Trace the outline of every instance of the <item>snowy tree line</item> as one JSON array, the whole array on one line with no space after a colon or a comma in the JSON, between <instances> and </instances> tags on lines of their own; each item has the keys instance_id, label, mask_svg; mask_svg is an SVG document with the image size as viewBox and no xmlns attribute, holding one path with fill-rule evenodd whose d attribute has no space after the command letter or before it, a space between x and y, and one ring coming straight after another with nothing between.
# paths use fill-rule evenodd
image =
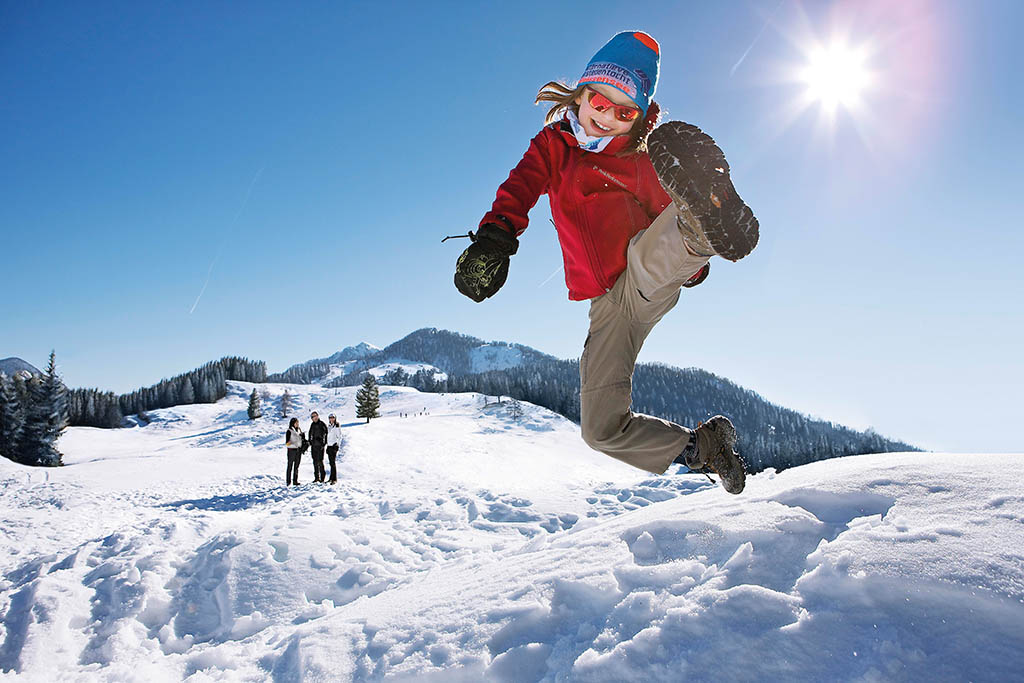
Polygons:
<instances>
[{"instance_id":1,"label":"snowy tree line","mask_svg":"<svg viewBox=\"0 0 1024 683\"><path fill-rule=\"evenodd\" d=\"M393 386L408 386L410 381L410 374L400 367L397 367L387 372L382 375L380 383L384 385Z\"/></svg>"},{"instance_id":2,"label":"snowy tree line","mask_svg":"<svg viewBox=\"0 0 1024 683\"><path fill-rule=\"evenodd\" d=\"M264 362L235 357L226 357L216 361L212 361L192 371L162 381L155 385L118 397L123 414L134 414L177 405L215 402L227 394L226 380L254 382L258 383L266 381L266 366Z\"/></svg>"},{"instance_id":3,"label":"snowy tree line","mask_svg":"<svg viewBox=\"0 0 1024 683\"><path fill-rule=\"evenodd\" d=\"M124 415L137 414L144 419L147 411L179 405L201 403L212 403L227 395L226 380L253 382L257 383L266 381L266 364L262 361L255 361L239 357L227 357L210 362L194 370L120 396L97 389L75 389L69 393L69 423L73 426L89 426L110 428L119 426Z\"/></svg>"},{"instance_id":4,"label":"snowy tree line","mask_svg":"<svg viewBox=\"0 0 1024 683\"><path fill-rule=\"evenodd\" d=\"M738 446L751 472L773 467L779 470L819 460L853 454L920 450L908 444L884 438L872 430L861 432L827 421L812 419L795 411L772 404L757 394L711 373L695 368L681 369L659 364L638 364L633 379L633 410L657 416L692 427L718 413L729 415L741 437ZM543 406L579 424L580 417L578 361L557 360L474 374L450 374L447 380L433 380L433 373L422 372L405 376L404 385L431 392L476 392L488 395L506 396ZM387 385L403 379L402 375L388 373L380 383ZM357 376L345 376L339 382L359 384Z\"/></svg>"},{"instance_id":5,"label":"snowy tree line","mask_svg":"<svg viewBox=\"0 0 1024 683\"><path fill-rule=\"evenodd\" d=\"M355 386L361 385L363 380L365 373L361 371L355 371L338 377L330 381L323 384L324 388L335 388Z\"/></svg>"},{"instance_id":6,"label":"snowy tree line","mask_svg":"<svg viewBox=\"0 0 1024 683\"><path fill-rule=\"evenodd\" d=\"M0 455L22 464L40 466L62 466L62 456L56 446L57 440L67 425L67 392L56 371L55 355L52 351L46 373L35 375L17 373L12 378L0 372Z\"/></svg>"},{"instance_id":7,"label":"snowy tree line","mask_svg":"<svg viewBox=\"0 0 1024 683\"><path fill-rule=\"evenodd\" d=\"M751 471L760 471L769 467L783 469L825 459L857 454L921 450L904 442L884 438L871 429L862 432L828 421L810 418L795 411L772 404L756 393L741 387L726 379L696 368L681 369L659 364L639 364L634 374L633 393L633 409L691 426L715 414L725 414L733 421L740 438L738 447Z\"/></svg>"},{"instance_id":8,"label":"snowy tree line","mask_svg":"<svg viewBox=\"0 0 1024 683\"><path fill-rule=\"evenodd\" d=\"M472 374L450 374L446 380L435 381L424 387L416 387L423 391L446 392L476 392L493 396L506 396L540 405L560 414L578 424L580 420L579 387L579 363L574 360L554 360L505 369Z\"/></svg>"},{"instance_id":9,"label":"snowy tree line","mask_svg":"<svg viewBox=\"0 0 1024 683\"><path fill-rule=\"evenodd\" d=\"M407 386L431 393L443 393L443 380L435 380L436 369L421 369L411 375L402 368L396 368L383 374L380 379L380 384L390 386ZM334 388L356 386L361 385L366 373L362 372L351 372L324 384L324 388Z\"/></svg>"},{"instance_id":10,"label":"snowy tree line","mask_svg":"<svg viewBox=\"0 0 1024 683\"><path fill-rule=\"evenodd\" d=\"M326 375L330 372L330 363L325 361L323 362L312 362L305 364L292 366L285 371L278 373L274 373L266 377L264 381L272 383L278 383L301 384L305 385L310 384Z\"/></svg>"},{"instance_id":11,"label":"snowy tree line","mask_svg":"<svg viewBox=\"0 0 1024 683\"><path fill-rule=\"evenodd\" d=\"M84 426L104 428L116 428L120 426L123 419L119 398L114 392L104 391L94 388L80 388L68 390L68 402L69 424L73 426Z\"/></svg>"}]
</instances>

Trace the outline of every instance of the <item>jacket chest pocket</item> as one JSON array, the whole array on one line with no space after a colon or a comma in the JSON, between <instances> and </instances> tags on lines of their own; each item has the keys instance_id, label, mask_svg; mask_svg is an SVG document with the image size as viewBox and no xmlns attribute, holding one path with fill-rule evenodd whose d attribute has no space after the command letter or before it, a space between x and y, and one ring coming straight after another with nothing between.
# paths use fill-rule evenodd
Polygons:
<instances>
[{"instance_id":1,"label":"jacket chest pocket","mask_svg":"<svg viewBox=\"0 0 1024 683\"><path fill-rule=\"evenodd\" d=\"M578 171L578 188L585 197L600 193L630 192L634 183L624 179L591 163L589 164L581 164Z\"/></svg>"}]
</instances>

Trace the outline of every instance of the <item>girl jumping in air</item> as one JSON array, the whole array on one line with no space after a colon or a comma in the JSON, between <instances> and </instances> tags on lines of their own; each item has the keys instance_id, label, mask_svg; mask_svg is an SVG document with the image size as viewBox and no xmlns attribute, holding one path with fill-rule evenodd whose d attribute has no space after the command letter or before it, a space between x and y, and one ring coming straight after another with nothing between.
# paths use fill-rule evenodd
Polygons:
<instances>
[{"instance_id":1,"label":"girl jumping in air","mask_svg":"<svg viewBox=\"0 0 1024 683\"><path fill-rule=\"evenodd\" d=\"M734 190L724 155L712 139L695 126L674 120L657 127L660 107L652 100L658 82L659 44L648 34L629 30L615 35L590 61L575 87L551 81L538 92L536 102L553 102L544 126L504 183L456 266L455 283L458 290L478 303L495 294L506 280L509 262L528 223L528 212L546 192L563 254L565 277L571 300L590 300L590 323L580 363L581 435L590 447L642 469L661 474L673 463L717 472L726 491L739 494L745 486L744 464L735 451L736 432L729 418L718 415L692 429L630 410L632 377L637 356L651 329L678 301L682 287L698 286L707 276L712 255L736 261L750 253L758 241L758 222Z\"/></svg>"}]
</instances>

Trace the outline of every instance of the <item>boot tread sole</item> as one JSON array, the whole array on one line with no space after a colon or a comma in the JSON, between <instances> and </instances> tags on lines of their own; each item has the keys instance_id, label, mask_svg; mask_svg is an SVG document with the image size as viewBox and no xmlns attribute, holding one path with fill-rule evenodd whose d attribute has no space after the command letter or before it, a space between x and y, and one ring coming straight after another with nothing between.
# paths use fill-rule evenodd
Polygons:
<instances>
[{"instance_id":1,"label":"boot tread sole","mask_svg":"<svg viewBox=\"0 0 1024 683\"><path fill-rule=\"evenodd\" d=\"M723 488L731 494L740 494L745 487L745 478L746 470L745 463L735 450L735 445L737 438L735 428L731 421L723 416L715 416L703 424L706 429L715 432L719 445L706 461L706 465L718 474Z\"/></svg>"},{"instance_id":2,"label":"boot tread sole","mask_svg":"<svg viewBox=\"0 0 1024 683\"><path fill-rule=\"evenodd\" d=\"M700 221L705 237L718 255L733 261L743 258L753 250L759 240L759 224L752 211L737 194L729 176L729 166L724 154L712 138L696 126L679 121L670 121L656 128L648 139L648 153L662 186L677 205L684 202ZM711 199L712 194L718 199L718 206Z\"/></svg>"}]
</instances>

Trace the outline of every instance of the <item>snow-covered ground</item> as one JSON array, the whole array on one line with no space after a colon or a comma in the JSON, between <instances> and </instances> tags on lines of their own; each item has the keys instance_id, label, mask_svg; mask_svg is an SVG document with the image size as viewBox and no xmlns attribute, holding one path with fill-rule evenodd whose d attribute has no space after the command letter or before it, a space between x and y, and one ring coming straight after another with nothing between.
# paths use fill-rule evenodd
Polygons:
<instances>
[{"instance_id":1,"label":"snow-covered ground","mask_svg":"<svg viewBox=\"0 0 1024 683\"><path fill-rule=\"evenodd\" d=\"M57 470L28 469L0 459L0 672L0 678L35 681L318 680L538 681L761 680L1021 680L1024 663L1024 490L1021 455L890 454L847 458L749 478L745 494L733 497L695 475L652 477L587 449L573 424L527 403L521 418L475 394L426 395L407 388L382 388L382 417L367 424L354 418L354 388L260 384L273 395L256 423L245 419L250 384L232 382L230 396L217 404L158 410L147 427L120 430L70 429L60 443L68 466ZM305 429L310 410L338 413L346 435L338 485L313 485L310 458L304 455L299 487L284 487L283 420L276 417L279 398L287 387Z\"/></svg>"},{"instance_id":2,"label":"snow-covered ground","mask_svg":"<svg viewBox=\"0 0 1024 683\"><path fill-rule=\"evenodd\" d=\"M472 349L470 357L472 368L472 372L479 373L516 367L523 362L523 355L521 350L507 344L490 343Z\"/></svg>"}]
</instances>

